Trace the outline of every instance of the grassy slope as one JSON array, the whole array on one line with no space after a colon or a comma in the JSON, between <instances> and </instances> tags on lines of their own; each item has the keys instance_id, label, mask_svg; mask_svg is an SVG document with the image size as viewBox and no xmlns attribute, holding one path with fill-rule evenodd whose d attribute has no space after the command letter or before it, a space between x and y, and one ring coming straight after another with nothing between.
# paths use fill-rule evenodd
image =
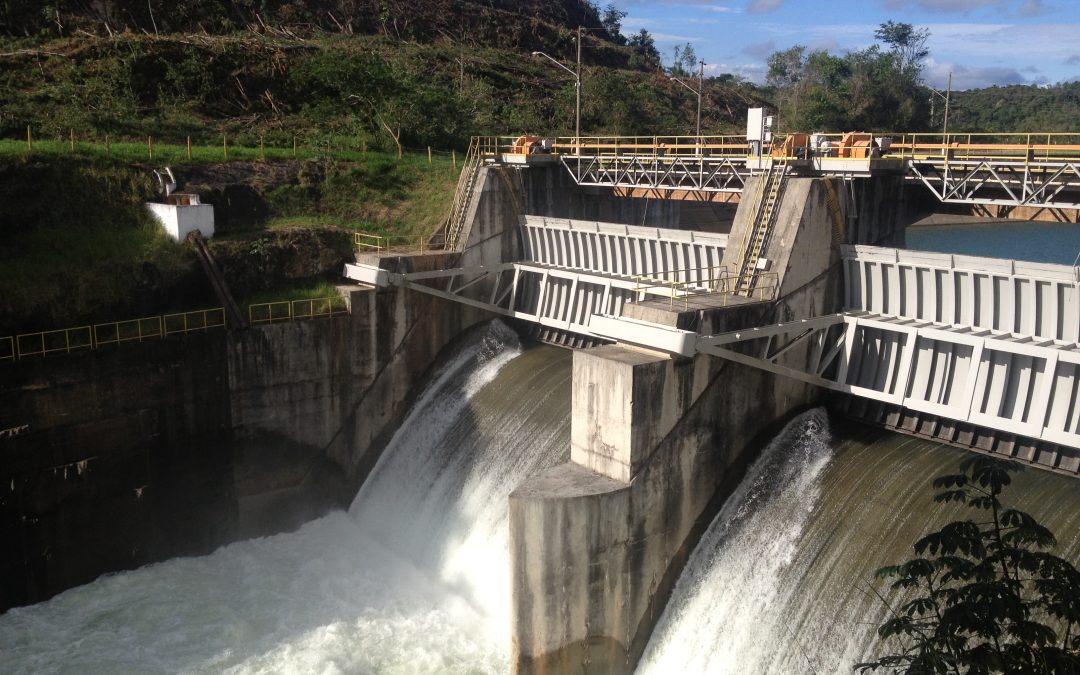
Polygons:
<instances>
[{"instance_id":1,"label":"grassy slope","mask_svg":"<svg viewBox=\"0 0 1080 675\"><path fill-rule=\"evenodd\" d=\"M447 212L457 176L447 152L456 147L459 161L470 134L569 133L574 119L574 85L551 65L513 50L445 42L422 44L379 36L346 36L315 33L302 36L173 34L25 39L0 38L0 153L0 334L120 318L212 303L190 253L160 236L140 206L154 192L149 169L169 163L187 173L219 173L225 135L232 160L292 174L287 181L257 175L240 181L266 204L266 214L241 226L221 227L215 248L239 278L237 295L263 292L256 282L273 274L284 289L306 281L277 256L264 255L271 247L311 247L318 243L289 234L298 229L409 235L432 232ZM688 133L695 101L662 74L626 67L627 50L592 38L587 44L582 124L591 133ZM704 106L706 131L738 129L746 101L739 91L711 88ZM573 47L568 29L550 25L532 36L518 26L517 44L553 36L556 42L536 45L565 60ZM406 147L437 149L432 167L423 149L397 162L386 127L399 128ZM206 181L223 204L230 201L212 180ZM26 126L33 127L33 153L26 149ZM195 144L190 163L184 141L189 136ZM340 238L322 244L339 248Z\"/></svg>"},{"instance_id":2,"label":"grassy slope","mask_svg":"<svg viewBox=\"0 0 1080 675\"><path fill-rule=\"evenodd\" d=\"M0 335L156 314L167 311L216 305L192 253L185 245L172 243L149 218L141 204L156 193L148 165L123 162L89 153L25 154L0 159ZM309 297L311 286L327 289L308 260L335 260L351 252L351 230L396 234L419 234L434 231L448 209L456 176L447 157L428 166L426 155L407 155L403 160L373 152L352 160L309 160L283 167L272 161L247 163L248 183L270 206L269 218L232 229L223 226L220 238L211 243L239 297ZM208 166L212 170L228 169L230 165ZM282 183L282 172L294 181ZM189 171L177 166L180 176Z\"/></svg>"}]
</instances>

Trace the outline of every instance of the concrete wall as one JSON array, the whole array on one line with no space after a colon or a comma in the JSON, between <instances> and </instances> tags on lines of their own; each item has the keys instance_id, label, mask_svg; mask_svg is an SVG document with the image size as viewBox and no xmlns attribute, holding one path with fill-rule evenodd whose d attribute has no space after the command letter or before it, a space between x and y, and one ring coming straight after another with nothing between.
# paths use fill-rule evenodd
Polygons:
<instances>
[{"instance_id":1,"label":"concrete wall","mask_svg":"<svg viewBox=\"0 0 1080 675\"><path fill-rule=\"evenodd\" d=\"M815 388L708 356L680 359L614 344L575 353L570 462L530 479L510 496L514 668L517 673L631 673L696 540L762 446L791 414L820 398ZM654 321L713 333L810 316L839 309L838 266L832 247L833 226L819 180L794 179L782 204L769 253L775 259L785 293L783 300L648 317ZM736 242L751 220L740 213L730 236Z\"/></svg>"},{"instance_id":2,"label":"concrete wall","mask_svg":"<svg viewBox=\"0 0 1080 675\"><path fill-rule=\"evenodd\" d=\"M257 327L245 331L207 333L0 366L0 430L18 430L0 435L0 535L6 543L0 556L0 608L35 602L101 575L180 555L204 554L229 541L291 529L331 508L347 506L416 395L417 388L441 350L484 314L436 298L399 291L352 291L350 316Z\"/></svg>"},{"instance_id":3,"label":"concrete wall","mask_svg":"<svg viewBox=\"0 0 1080 675\"><path fill-rule=\"evenodd\" d=\"M617 196L613 188L587 187L578 186L565 168L559 164L548 166L537 166L510 171L518 185L524 214L581 220L678 229L680 225L681 202L678 200Z\"/></svg>"},{"instance_id":4,"label":"concrete wall","mask_svg":"<svg viewBox=\"0 0 1080 675\"><path fill-rule=\"evenodd\" d=\"M741 479L749 462L791 413L817 399L812 388L750 368L704 356L682 361L617 345L575 352L573 394L572 461L528 480L512 494L510 504L513 664L516 673L632 673L691 550L720 505ZM730 310L710 321L729 329L771 321L777 312L801 315L809 299L821 294L824 279L783 308L761 304Z\"/></svg>"}]
</instances>

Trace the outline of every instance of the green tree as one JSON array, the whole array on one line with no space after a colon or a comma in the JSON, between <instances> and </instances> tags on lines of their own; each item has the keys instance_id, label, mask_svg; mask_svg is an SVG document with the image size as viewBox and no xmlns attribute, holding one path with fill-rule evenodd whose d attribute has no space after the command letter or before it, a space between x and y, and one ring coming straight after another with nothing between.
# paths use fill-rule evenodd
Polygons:
<instances>
[{"instance_id":1,"label":"green tree","mask_svg":"<svg viewBox=\"0 0 1080 675\"><path fill-rule=\"evenodd\" d=\"M674 57L671 69L672 74L677 75L684 76L696 73L698 65L698 58L692 44L688 42L683 46L676 45L674 48Z\"/></svg>"},{"instance_id":2,"label":"green tree","mask_svg":"<svg viewBox=\"0 0 1080 675\"><path fill-rule=\"evenodd\" d=\"M641 67L639 66L654 67L660 63L660 55L653 37L646 29L642 28L639 32L630 37L629 41L629 45L633 51L633 56L630 62L630 66Z\"/></svg>"},{"instance_id":3,"label":"green tree","mask_svg":"<svg viewBox=\"0 0 1080 675\"><path fill-rule=\"evenodd\" d=\"M622 20L627 16L627 12L620 10L613 4L608 4L601 14L601 24L611 41L620 45L627 45L627 39L621 34Z\"/></svg>"},{"instance_id":4,"label":"green tree","mask_svg":"<svg viewBox=\"0 0 1080 675\"><path fill-rule=\"evenodd\" d=\"M916 80L920 77L923 60L930 54L926 44L930 34L928 28L917 29L910 23L898 23L890 20L879 25L874 34L876 38L889 46L897 61L898 70L902 74L912 74Z\"/></svg>"},{"instance_id":5,"label":"green tree","mask_svg":"<svg viewBox=\"0 0 1080 675\"><path fill-rule=\"evenodd\" d=\"M1047 552L1057 543L1052 533L1028 514L1005 506L999 496L1020 466L985 457L974 457L961 462L960 473L935 479L936 502L962 502L980 513L977 519L951 522L914 543L916 557L898 565L880 568L878 578L892 579L891 587L908 594L878 631L879 637L897 642L899 650L855 667L861 672L885 669L897 673L983 674L988 673L1067 674L1080 673L1080 572L1069 562Z\"/></svg>"}]
</instances>

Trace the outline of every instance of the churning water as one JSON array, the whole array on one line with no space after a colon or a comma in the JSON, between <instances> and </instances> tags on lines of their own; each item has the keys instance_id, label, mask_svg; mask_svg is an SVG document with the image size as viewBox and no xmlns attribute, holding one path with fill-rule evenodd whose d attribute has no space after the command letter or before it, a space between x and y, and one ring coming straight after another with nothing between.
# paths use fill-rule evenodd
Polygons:
<instances>
[{"instance_id":1,"label":"churning water","mask_svg":"<svg viewBox=\"0 0 1080 675\"><path fill-rule=\"evenodd\" d=\"M704 535L682 575L637 670L639 675L678 673L751 675L852 672L852 665L876 654L875 629L885 618L885 607L871 589L876 568L913 557L912 543L928 531L970 511L963 506L933 504L932 478L957 471L965 451L882 431L859 428L831 431L822 411L811 411L794 420L769 446ZM1080 482L1031 468L1016 476L1004 496L1006 502L1027 510L1059 536L1057 554L1075 562L1080 560Z\"/></svg>"},{"instance_id":2,"label":"churning water","mask_svg":"<svg viewBox=\"0 0 1080 675\"><path fill-rule=\"evenodd\" d=\"M205 557L176 559L130 572L105 577L35 606L11 610L0 618L0 671L9 672L119 673L124 672L503 673L508 670L509 573L506 514L508 494L530 473L568 459L570 353L552 348L522 350L514 333L498 322L449 361L420 398L347 513L337 512L312 522L293 533L233 544Z\"/></svg>"},{"instance_id":3,"label":"churning water","mask_svg":"<svg viewBox=\"0 0 1080 675\"><path fill-rule=\"evenodd\" d=\"M450 358L419 399L348 512L336 512L288 534L229 545L206 557L178 559L101 579L40 604L0 615L0 671L93 673L152 672L441 673L506 673L509 669L509 567L507 557L507 495L529 475L568 458L571 353L553 348L521 349L513 332L495 323L481 337ZM928 442L864 428L834 429L820 409L797 417L766 449L697 546L646 651L639 674L730 673L741 675L851 672L851 664L873 653L874 630L884 610L868 589L875 568L910 557L911 542L958 511L932 503L932 477L954 471L965 453ZM1031 469L1020 475L1005 497L1049 525L1062 541L1057 554L1080 560L1080 482Z\"/></svg>"}]
</instances>

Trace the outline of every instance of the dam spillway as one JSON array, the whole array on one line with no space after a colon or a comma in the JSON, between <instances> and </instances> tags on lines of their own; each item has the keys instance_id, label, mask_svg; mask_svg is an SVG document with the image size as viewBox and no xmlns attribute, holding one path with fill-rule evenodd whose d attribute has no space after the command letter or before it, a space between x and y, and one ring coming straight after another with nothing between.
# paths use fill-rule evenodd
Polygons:
<instances>
[{"instance_id":1,"label":"dam spillway","mask_svg":"<svg viewBox=\"0 0 1080 675\"><path fill-rule=\"evenodd\" d=\"M565 459L568 448L569 353L548 346L523 350L514 332L495 322L447 358L411 411L348 512L337 511L286 534L232 544L208 556L178 559L103 578L36 605L11 610L0 618L0 645L6 672L218 672L313 671L443 673L506 672L507 632L506 494L527 474Z\"/></svg>"},{"instance_id":2,"label":"dam spillway","mask_svg":"<svg viewBox=\"0 0 1080 675\"><path fill-rule=\"evenodd\" d=\"M963 505L934 503L933 477L956 472L965 452L935 442L845 423L833 428L821 409L798 416L773 440L703 536L680 579L636 672L641 675L681 672L706 674L829 673L851 672L852 666L883 652L875 630L889 612L875 591L893 603L898 596L873 575L877 568L913 558L912 542L949 521L976 515ZM1059 536L1055 554L1072 561L1080 557L1080 497L1072 479L1032 469L1016 474L1002 501L1028 512Z\"/></svg>"},{"instance_id":3,"label":"dam spillway","mask_svg":"<svg viewBox=\"0 0 1080 675\"><path fill-rule=\"evenodd\" d=\"M238 672L338 669L348 672L503 673L509 671L505 496L526 474L564 460L569 442L569 353L549 347L521 349L511 332L497 326L449 358L422 395L349 512L336 512L290 533L234 544L205 557L177 559L101 579L34 606L12 610L0 618L0 645L10 672L45 672L78 669L82 672ZM881 609L867 592L875 568L907 557L913 539L948 515L931 502L930 478L955 470L963 451L884 431L831 423L817 408L797 418L773 440L697 546L637 670L641 675L671 672L734 673L804 672L809 659L817 672L839 672L868 652ZM1008 493L1060 535L1059 555L1080 556L1080 498L1071 479L1029 469Z\"/></svg>"}]
</instances>

